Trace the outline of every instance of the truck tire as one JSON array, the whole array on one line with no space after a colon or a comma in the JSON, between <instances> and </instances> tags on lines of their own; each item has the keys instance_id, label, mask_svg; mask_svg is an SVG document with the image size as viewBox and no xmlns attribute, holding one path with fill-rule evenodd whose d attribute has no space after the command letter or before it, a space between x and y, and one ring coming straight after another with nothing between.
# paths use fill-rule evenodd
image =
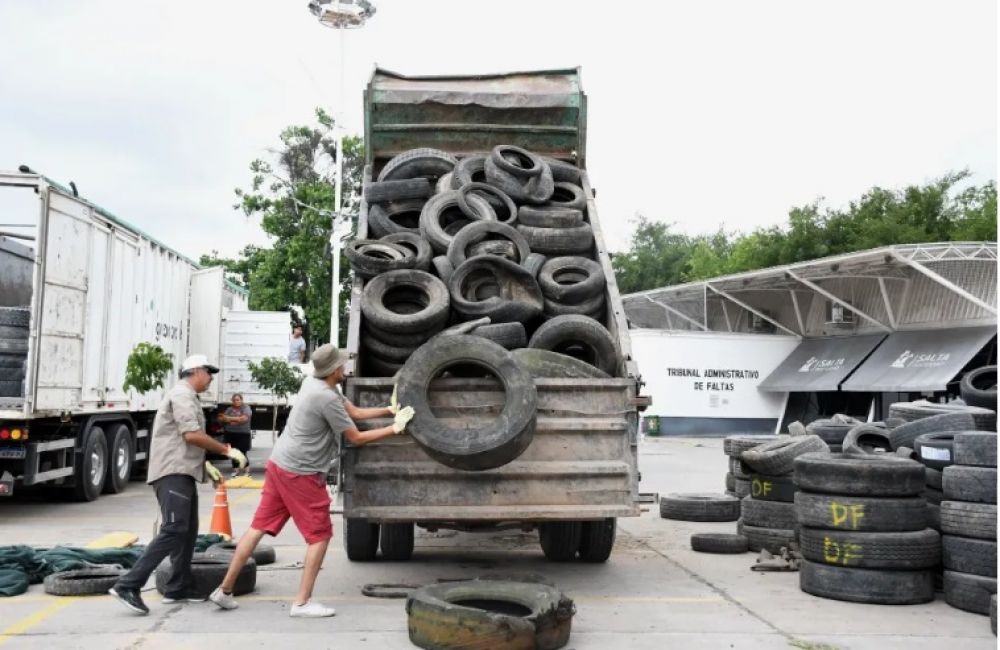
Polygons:
<instances>
[{"instance_id":1,"label":"truck tire","mask_svg":"<svg viewBox=\"0 0 1000 650\"><path fill-rule=\"evenodd\" d=\"M414 524L409 522L400 523L385 523L380 525L380 546L383 559L389 561L407 561L411 559L414 548Z\"/></svg>"},{"instance_id":2,"label":"truck tire","mask_svg":"<svg viewBox=\"0 0 1000 650\"><path fill-rule=\"evenodd\" d=\"M549 350L574 356L613 376L617 374L618 367L620 362L615 342L606 328L592 319L577 315L562 315L545 322L536 330L529 342L529 347Z\"/></svg>"},{"instance_id":3,"label":"truck tire","mask_svg":"<svg viewBox=\"0 0 1000 650\"><path fill-rule=\"evenodd\" d=\"M426 239L438 254L447 254L448 249L456 233L461 231L463 227L476 221L496 221L496 213L486 200L475 194L465 197L475 216L466 215L458 206L458 191L450 191L433 196L422 208L419 223L420 236ZM448 223L441 223L444 218L449 219ZM454 229L455 224L461 224Z\"/></svg>"},{"instance_id":4,"label":"truck tire","mask_svg":"<svg viewBox=\"0 0 1000 650\"><path fill-rule=\"evenodd\" d=\"M750 475L751 489L750 494L755 500L774 501L788 503L794 502L797 490L792 475L776 476L771 476L753 473Z\"/></svg>"},{"instance_id":5,"label":"truck tire","mask_svg":"<svg viewBox=\"0 0 1000 650\"><path fill-rule=\"evenodd\" d=\"M449 300L448 289L441 280L426 272L415 270L398 270L381 274L367 283L363 291L362 310L365 318L380 329L389 332L414 333L428 330L441 325L447 320L449 311ZM412 313L400 313L389 309L384 302L400 290L409 290L411 296L416 296L418 310Z\"/></svg>"},{"instance_id":6,"label":"truck tire","mask_svg":"<svg viewBox=\"0 0 1000 650\"><path fill-rule=\"evenodd\" d=\"M582 210L586 209L586 204L587 200L581 187L573 183L555 181L553 193L547 205L558 207Z\"/></svg>"},{"instance_id":7,"label":"truck tire","mask_svg":"<svg viewBox=\"0 0 1000 650\"><path fill-rule=\"evenodd\" d=\"M532 441L536 423L537 395L533 379L501 346L476 336L457 335L435 338L416 350L404 366L397 381L399 402L414 407L415 415L406 430L428 455L446 466L464 470L484 470L502 466L519 457ZM469 428L449 424L435 416L430 407L428 396L430 382L449 366L470 363L484 368L500 380L505 393L503 409L492 421Z\"/></svg>"},{"instance_id":8,"label":"truck tire","mask_svg":"<svg viewBox=\"0 0 1000 650\"><path fill-rule=\"evenodd\" d=\"M421 200L406 200L382 204L375 204L370 206L368 214L369 237L380 238L390 234L402 232L408 232L419 235L419 220L425 201Z\"/></svg>"},{"instance_id":9,"label":"truck tire","mask_svg":"<svg viewBox=\"0 0 1000 650\"><path fill-rule=\"evenodd\" d=\"M521 323L499 323L479 326L472 331L470 335L481 337L491 341L509 350L520 348L524 348L527 344L527 339L524 327Z\"/></svg>"},{"instance_id":10,"label":"truck tire","mask_svg":"<svg viewBox=\"0 0 1000 650\"><path fill-rule=\"evenodd\" d=\"M997 593L997 579L993 578L947 570L944 570L944 597L946 602L953 607L967 611L985 615L989 614L991 598Z\"/></svg>"},{"instance_id":11,"label":"truck tire","mask_svg":"<svg viewBox=\"0 0 1000 650\"><path fill-rule=\"evenodd\" d=\"M995 540L997 536L997 505L951 501L941 501L940 508L940 521L941 531L946 534L982 539Z\"/></svg>"},{"instance_id":12,"label":"truck tire","mask_svg":"<svg viewBox=\"0 0 1000 650\"><path fill-rule=\"evenodd\" d=\"M379 545L380 527L378 523L371 523L368 519L343 517L344 529L343 537L345 550L348 558L352 561L366 562L375 560Z\"/></svg>"},{"instance_id":13,"label":"truck tire","mask_svg":"<svg viewBox=\"0 0 1000 650\"><path fill-rule=\"evenodd\" d=\"M587 521L582 523L581 536L579 550L579 556L582 561L592 563L603 563L609 558L614 546L616 536L617 522L616 518L608 518L598 521Z\"/></svg>"},{"instance_id":14,"label":"truck tire","mask_svg":"<svg viewBox=\"0 0 1000 650\"><path fill-rule=\"evenodd\" d=\"M525 237L532 252L544 254L548 256L565 255L582 255L590 253L593 243L593 232L591 226L587 223L583 223L576 226L561 228L544 228L522 225L517 225L517 230Z\"/></svg>"},{"instance_id":15,"label":"truck tire","mask_svg":"<svg viewBox=\"0 0 1000 650\"><path fill-rule=\"evenodd\" d=\"M544 522L539 525L539 535L540 545L547 560L558 562L566 562L575 559L581 544L582 527L581 522L560 522Z\"/></svg>"},{"instance_id":16,"label":"truck tire","mask_svg":"<svg viewBox=\"0 0 1000 650\"><path fill-rule=\"evenodd\" d=\"M842 453L862 455L876 453L880 450L885 451L891 451L892 447L887 429L863 422L851 428L843 440L841 447Z\"/></svg>"},{"instance_id":17,"label":"truck tire","mask_svg":"<svg viewBox=\"0 0 1000 650\"><path fill-rule=\"evenodd\" d=\"M736 521L740 515L740 500L733 497L715 494L693 493L675 493L660 497L660 518L682 521L713 522Z\"/></svg>"},{"instance_id":18,"label":"truck tire","mask_svg":"<svg viewBox=\"0 0 1000 650\"><path fill-rule=\"evenodd\" d=\"M466 320L486 316L490 318L492 323L515 322L527 322L542 314L543 300L536 280L521 266L509 260L494 256L480 256L468 259L455 269L449 282L449 287L452 307ZM480 299L475 294L480 282L485 286L494 286L497 294Z\"/></svg>"},{"instance_id":19,"label":"truck tire","mask_svg":"<svg viewBox=\"0 0 1000 650\"><path fill-rule=\"evenodd\" d=\"M778 555L783 547L788 547L795 542L796 533L794 529L777 529L748 525L739 520L737 524L737 533L747 539L749 550L756 552L765 550Z\"/></svg>"},{"instance_id":20,"label":"truck tire","mask_svg":"<svg viewBox=\"0 0 1000 650\"><path fill-rule=\"evenodd\" d=\"M961 465L983 467L997 467L997 434L993 432L962 432L955 435L953 446L955 464Z\"/></svg>"},{"instance_id":21,"label":"truck tire","mask_svg":"<svg viewBox=\"0 0 1000 650\"><path fill-rule=\"evenodd\" d=\"M997 410L997 365L991 365L972 370L966 373L962 378L960 385L961 396L967 405Z\"/></svg>"},{"instance_id":22,"label":"truck tire","mask_svg":"<svg viewBox=\"0 0 1000 650\"><path fill-rule=\"evenodd\" d=\"M194 593L207 598L222 582L229 568L230 560L225 558L213 558L207 557L202 553L195 553L191 562L191 580L190 588ZM253 559L249 558L239 573L233 591L233 595L238 596L253 592L256 586L257 566ZM165 594L166 586L171 576L172 568L169 558L163 561L157 568L154 575L156 588L160 594Z\"/></svg>"},{"instance_id":23,"label":"truck tire","mask_svg":"<svg viewBox=\"0 0 1000 650\"><path fill-rule=\"evenodd\" d=\"M130 479L134 460L134 444L130 428L125 424L112 424L108 427L111 433L108 438L108 454L107 473L102 492L109 494L115 494L123 492L126 488Z\"/></svg>"},{"instance_id":24,"label":"truck tire","mask_svg":"<svg viewBox=\"0 0 1000 650\"><path fill-rule=\"evenodd\" d=\"M448 173L452 172L458 161L455 157L441 150L430 148L416 148L401 153L389 160L379 173L377 178L378 182L393 180L399 180L417 178L424 178L434 181Z\"/></svg>"},{"instance_id":25,"label":"truck tire","mask_svg":"<svg viewBox=\"0 0 1000 650\"><path fill-rule=\"evenodd\" d=\"M741 517L745 525L767 528L784 529L794 529L796 525L796 516L794 503L758 500L746 495L741 501Z\"/></svg>"},{"instance_id":26,"label":"truck tire","mask_svg":"<svg viewBox=\"0 0 1000 650\"><path fill-rule=\"evenodd\" d=\"M541 268L537 279L543 295L553 301L565 304L578 304L592 298L603 295L606 283L603 271L598 263L585 257L565 256L548 259Z\"/></svg>"},{"instance_id":27,"label":"truck tire","mask_svg":"<svg viewBox=\"0 0 1000 650\"><path fill-rule=\"evenodd\" d=\"M104 430L98 426L92 426L86 434L82 446L82 452L75 457L76 466L74 470L74 498L78 501L94 501L101 495L107 475L108 455L108 443Z\"/></svg>"},{"instance_id":28,"label":"truck tire","mask_svg":"<svg viewBox=\"0 0 1000 650\"><path fill-rule=\"evenodd\" d=\"M538 206L524 205L518 209L517 220L518 224L531 227L552 229L577 227L583 224L583 212L579 209L547 205Z\"/></svg>"},{"instance_id":29,"label":"truck tire","mask_svg":"<svg viewBox=\"0 0 1000 650\"><path fill-rule=\"evenodd\" d=\"M515 249L515 259L510 260L520 265L531 252L525 238L512 226L496 221L479 221L471 224L462 229L451 241L447 250L447 256L453 267L457 268L471 256L468 250L472 245L480 243L487 239L494 240L498 239L511 243Z\"/></svg>"},{"instance_id":30,"label":"truck tire","mask_svg":"<svg viewBox=\"0 0 1000 650\"><path fill-rule=\"evenodd\" d=\"M944 497L949 500L966 502L996 504L997 500L997 468L952 465L943 469L943 487Z\"/></svg>"},{"instance_id":31,"label":"truck tire","mask_svg":"<svg viewBox=\"0 0 1000 650\"><path fill-rule=\"evenodd\" d=\"M942 470L953 463L953 443L956 432L923 433L914 440L914 449L920 462L927 468Z\"/></svg>"},{"instance_id":32,"label":"truck tire","mask_svg":"<svg viewBox=\"0 0 1000 650\"><path fill-rule=\"evenodd\" d=\"M238 544L235 540L214 544L207 548L204 554L207 558L231 560ZM263 566L273 564L276 560L276 553L274 547L267 544L259 543L254 550L251 556L257 566Z\"/></svg>"},{"instance_id":33,"label":"truck tire","mask_svg":"<svg viewBox=\"0 0 1000 650\"><path fill-rule=\"evenodd\" d=\"M26 308L0 307L0 326L10 326L26 328L29 326L30 316L30 311Z\"/></svg>"},{"instance_id":34,"label":"truck tire","mask_svg":"<svg viewBox=\"0 0 1000 650\"><path fill-rule=\"evenodd\" d=\"M759 473L774 476L778 476L791 473L794 468L794 462L797 457L813 452L828 453L829 449L826 443L816 435L806 435L804 436L790 436L773 441L765 443L742 453L740 457L745 464Z\"/></svg>"},{"instance_id":35,"label":"truck tire","mask_svg":"<svg viewBox=\"0 0 1000 650\"><path fill-rule=\"evenodd\" d=\"M512 199L500 189L484 182L472 182L456 188L458 192L458 206L468 216L475 218L475 209L468 201L469 192L475 192L477 196L487 201L496 213L497 222L512 226L518 220L518 208Z\"/></svg>"},{"instance_id":36,"label":"truck tire","mask_svg":"<svg viewBox=\"0 0 1000 650\"><path fill-rule=\"evenodd\" d=\"M825 494L868 496L917 496L924 490L925 483L923 466L914 461L893 457L883 457L872 455L863 455L809 453L795 458L795 483L800 489Z\"/></svg>"},{"instance_id":37,"label":"truck tire","mask_svg":"<svg viewBox=\"0 0 1000 650\"><path fill-rule=\"evenodd\" d=\"M879 569L908 570L931 568L939 564L941 557L941 542L939 533L929 528L917 531L899 532L859 532L847 530L825 530L802 526L799 531L800 548L804 558L813 562L860 568Z\"/></svg>"},{"instance_id":38,"label":"truck tire","mask_svg":"<svg viewBox=\"0 0 1000 650\"><path fill-rule=\"evenodd\" d=\"M532 348L522 348L511 351L511 355L522 368L534 378L607 378L611 375L591 365L573 357L547 350Z\"/></svg>"},{"instance_id":39,"label":"truck tire","mask_svg":"<svg viewBox=\"0 0 1000 650\"><path fill-rule=\"evenodd\" d=\"M977 539L943 534L941 547L943 567L948 570L988 577L997 578L997 541Z\"/></svg>"},{"instance_id":40,"label":"truck tire","mask_svg":"<svg viewBox=\"0 0 1000 650\"><path fill-rule=\"evenodd\" d=\"M734 554L745 553L749 551L747 538L741 535L721 533L695 533L690 536L691 549L697 552L721 554Z\"/></svg>"},{"instance_id":41,"label":"truck tire","mask_svg":"<svg viewBox=\"0 0 1000 650\"><path fill-rule=\"evenodd\" d=\"M739 434L727 436L723 441L723 450L726 455L732 457L739 457L742 452L755 447L761 444L778 439L779 435L767 434Z\"/></svg>"},{"instance_id":42,"label":"truck tire","mask_svg":"<svg viewBox=\"0 0 1000 650\"><path fill-rule=\"evenodd\" d=\"M50 574L44 578L44 590L47 594L59 596L105 595L128 570L127 569L105 566L95 566L86 569L63 571Z\"/></svg>"},{"instance_id":43,"label":"truck tire","mask_svg":"<svg viewBox=\"0 0 1000 650\"><path fill-rule=\"evenodd\" d=\"M832 530L848 530L864 532L918 531L927 527L926 501L918 496L901 498L827 495L798 491L795 496L796 517L800 525Z\"/></svg>"},{"instance_id":44,"label":"truck tire","mask_svg":"<svg viewBox=\"0 0 1000 650\"><path fill-rule=\"evenodd\" d=\"M934 600L934 589L933 572L929 570L907 571L888 571L834 566L803 560L800 565L800 587L803 592L816 596L837 600L870 604L899 605L926 603Z\"/></svg>"},{"instance_id":45,"label":"truck tire","mask_svg":"<svg viewBox=\"0 0 1000 650\"><path fill-rule=\"evenodd\" d=\"M410 199L427 199L433 194L433 188L430 182L425 178L412 178L379 182L377 181L366 184L363 189L363 196L368 203L380 203Z\"/></svg>"}]
</instances>

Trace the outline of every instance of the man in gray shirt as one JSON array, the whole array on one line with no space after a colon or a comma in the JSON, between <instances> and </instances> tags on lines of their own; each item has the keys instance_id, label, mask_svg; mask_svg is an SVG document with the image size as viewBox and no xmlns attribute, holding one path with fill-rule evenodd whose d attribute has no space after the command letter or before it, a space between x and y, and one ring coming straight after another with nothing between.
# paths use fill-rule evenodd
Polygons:
<instances>
[{"instance_id":1,"label":"man in gray shirt","mask_svg":"<svg viewBox=\"0 0 1000 650\"><path fill-rule=\"evenodd\" d=\"M298 593L289 612L291 617L315 618L333 616L336 610L310 600L315 581L333 531L329 513L330 500L325 478L330 465L339 452L341 435L354 445L362 445L402 433L414 413L412 407L399 407L395 402L395 393L389 408L359 408L343 397L337 387L345 378L344 365L348 359L346 353L327 343L313 353L314 378L306 378L295 405L267 463L261 500L249 529L241 538L223 582L210 596L210 600L223 609L234 609L238 606L232 594L239 573L264 535L277 535L291 517L307 544L305 565ZM393 425L369 431L359 431L353 421L393 416Z\"/></svg>"}]
</instances>

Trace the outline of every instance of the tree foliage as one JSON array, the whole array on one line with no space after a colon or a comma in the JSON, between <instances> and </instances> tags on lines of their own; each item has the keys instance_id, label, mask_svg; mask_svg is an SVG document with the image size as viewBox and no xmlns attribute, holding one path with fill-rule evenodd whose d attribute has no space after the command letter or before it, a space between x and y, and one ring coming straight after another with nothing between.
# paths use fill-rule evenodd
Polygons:
<instances>
[{"instance_id":1,"label":"tree foliage","mask_svg":"<svg viewBox=\"0 0 1000 650\"><path fill-rule=\"evenodd\" d=\"M162 387L168 374L173 368L173 355L164 351L159 345L143 342L136 345L128 357L125 379L122 389L126 392L132 389L141 394Z\"/></svg>"},{"instance_id":2,"label":"tree foliage","mask_svg":"<svg viewBox=\"0 0 1000 650\"><path fill-rule=\"evenodd\" d=\"M272 431L276 428L278 401L287 400L289 395L298 391L303 380L303 374L297 367L291 366L282 359L270 357L262 359L259 364L252 361L247 362L247 366L253 380L258 386L272 394L272 410L273 414Z\"/></svg>"},{"instance_id":3,"label":"tree foliage","mask_svg":"<svg viewBox=\"0 0 1000 650\"><path fill-rule=\"evenodd\" d=\"M790 209L786 225L760 228L744 234L719 230L713 234L692 236L677 232L671 224L637 216L629 250L615 255L612 261L621 292L627 293L894 244L945 241L995 241L997 236L997 190L994 182L957 189L970 173L964 171L949 174L923 185L911 185L899 191L874 187L842 209L824 207L820 201Z\"/></svg>"}]
</instances>

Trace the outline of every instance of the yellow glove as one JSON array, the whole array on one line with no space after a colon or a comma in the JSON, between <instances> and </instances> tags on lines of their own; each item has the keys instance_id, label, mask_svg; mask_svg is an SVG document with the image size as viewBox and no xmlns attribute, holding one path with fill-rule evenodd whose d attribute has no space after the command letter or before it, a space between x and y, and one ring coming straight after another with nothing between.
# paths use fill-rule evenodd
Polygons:
<instances>
[{"instance_id":1,"label":"yellow glove","mask_svg":"<svg viewBox=\"0 0 1000 650\"><path fill-rule=\"evenodd\" d=\"M403 432L407 424L414 417L414 410L410 405L399 409L395 416L392 427L395 433L399 434Z\"/></svg>"},{"instance_id":2,"label":"yellow glove","mask_svg":"<svg viewBox=\"0 0 1000 650\"><path fill-rule=\"evenodd\" d=\"M214 465L207 461L205 463L205 469L207 474L213 483L222 483L222 475L218 469Z\"/></svg>"},{"instance_id":3,"label":"yellow glove","mask_svg":"<svg viewBox=\"0 0 1000 650\"><path fill-rule=\"evenodd\" d=\"M391 395L390 402L388 409L394 416L399 412L399 407L397 399L397 387L395 384Z\"/></svg>"},{"instance_id":4,"label":"yellow glove","mask_svg":"<svg viewBox=\"0 0 1000 650\"><path fill-rule=\"evenodd\" d=\"M247 466L248 461L245 455L239 450L228 445L227 449L226 456L232 460L236 461L241 469Z\"/></svg>"}]
</instances>

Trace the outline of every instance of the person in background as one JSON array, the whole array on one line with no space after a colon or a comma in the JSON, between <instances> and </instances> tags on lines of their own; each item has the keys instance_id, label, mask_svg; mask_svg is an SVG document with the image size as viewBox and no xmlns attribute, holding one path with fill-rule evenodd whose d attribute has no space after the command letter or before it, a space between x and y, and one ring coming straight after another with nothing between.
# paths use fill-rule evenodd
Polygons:
<instances>
[{"instance_id":1,"label":"person in background","mask_svg":"<svg viewBox=\"0 0 1000 650\"><path fill-rule=\"evenodd\" d=\"M298 364L305 363L306 358L306 343L302 335L302 330L301 326L294 326L291 338L289 342L288 362Z\"/></svg>"},{"instance_id":2,"label":"person in background","mask_svg":"<svg viewBox=\"0 0 1000 650\"><path fill-rule=\"evenodd\" d=\"M231 399L231 405L224 413L219 416L219 420L224 426L225 442L237 449L245 455L249 453L251 446L251 430L250 423L252 414L250 407L244 404L242 395L236 392ZM245 476L250 476L250 468L248 463L241 469L237 460L232 460L232 477L235 478L241 474Z\"/></svg>"}]
</instances>

